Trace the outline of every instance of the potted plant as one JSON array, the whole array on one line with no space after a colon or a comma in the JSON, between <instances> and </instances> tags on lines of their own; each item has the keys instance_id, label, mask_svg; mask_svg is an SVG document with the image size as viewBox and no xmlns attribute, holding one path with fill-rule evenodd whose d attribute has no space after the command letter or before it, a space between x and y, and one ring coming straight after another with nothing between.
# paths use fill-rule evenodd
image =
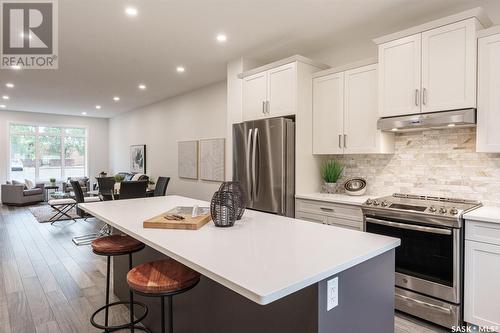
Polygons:
<instances>
[{"instance_id":1,"label":"potted plant","mask_svg":"<svg viewBox=\"0 0 500 333\"><path fill-rule=\"evenodd\" d=\"M334 160L329 160L322 165L321 170L321 175L324 182L324 191L327 193L336 193L337 182L341 175L345 167L340 163Z\"/></svg>"},{"instance_id":2,"label":"potted plant","mask_svg":"<svg viewBox=\"0 0 500 333\"><path fill-rule=\"evenodd\" d=\"M51 186L55 186L56 184L56 179L54 178L50 178L49 181L51 185Z\"/></svg>"},{"instance_id":3,"label":"potted plant","mask_svg":"<svg viewBox=\"0 0 500 333\"><path fill-rule=\"evenodd\" d=\"M155 188L155 184L156 184L154 180L155 179L149 178L148 183L148 189L153 189Z\"/></svg>"},{"instance_id":4,"label":"potted plant","mask_svg":"<svg viewBox=\"0 0 500 333\"><path fill-rule=\"evenodd\" d=\"M120 175L121 174L117 174L114 176L115 182L120 183L124 180L124 176Z\"/></svg>"}]
</instances>

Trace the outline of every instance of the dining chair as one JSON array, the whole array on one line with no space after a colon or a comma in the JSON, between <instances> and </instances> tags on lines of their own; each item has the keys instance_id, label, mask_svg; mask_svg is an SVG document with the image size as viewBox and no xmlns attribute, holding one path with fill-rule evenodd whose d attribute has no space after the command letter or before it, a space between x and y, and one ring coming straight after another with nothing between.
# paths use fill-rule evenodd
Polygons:
<instances>
[{"instance_id":1,"label":"dining chair","mask_svg":"<svg viewBox=\"0 0 500 333\"><path fill-rule=\"evenodd\" d=\"M120 187L120 193L119 198L122 199L145 198L146 196L146 190L148 185L148 181L144 180L142 181L122 181Z\"/></svg>"},{"instance_id":2,"label":"dining chair","mask_svg":"<svg viewBox=\"0 0 500 333\"><path fill-rule=\"evenodd\" d=\"M83 203L98 202L101 200L98 196L91 196L85 197L80 182L71 180L73 181L70 181L74 195L74 199L77 204ZM93 240L107 234L108 230L106 223L98 232L80 236L73 237L72 240L76 245L85 245L90 244ZM87 213L77 206L76 207L76 211L78 216L86 221L91 215Z\"/></svg>"},{"instance_id":3,"label":"dining chair","mask_svg":"<svg viewBox=\"0 0 500 333\"><path fill-rule=\"evenodd\" d=\"M114 177L96 177L97 180L99 188L99 194L102 198L104 201L113 200L114 198L114 187L116 182Z\"/></svg>"},{"instance_id":4,"label":"dining chair","mask_svg":"<svg viewBox=\"0 0 500 333\"><path fill-rule=\"evenodd\" d=\"M158 177L158 180L157 180L154 192L154 196L156 197L159 196L165 196L170 179L170 177Z\"/></svg>"}]
</instances>

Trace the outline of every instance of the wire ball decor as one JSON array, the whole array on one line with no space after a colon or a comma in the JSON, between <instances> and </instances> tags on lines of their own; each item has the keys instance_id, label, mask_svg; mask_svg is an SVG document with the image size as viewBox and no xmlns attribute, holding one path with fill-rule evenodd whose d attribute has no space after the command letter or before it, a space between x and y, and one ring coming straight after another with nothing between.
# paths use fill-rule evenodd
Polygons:
<instances>
[{"instance_id":1,"label":"wire ball decor","mask_svg":"<svg viewBox=\"0 0 500 333\"><path fill-rule=\"evenodd\" d=\"M241 187L238 182L225 182L220 186L219 190L214 193L210 207L212 219L215 225L219 227L230 227L234 225L235 221L242 218L245 208L245 201Z\"/></svg>"}]
</instances>

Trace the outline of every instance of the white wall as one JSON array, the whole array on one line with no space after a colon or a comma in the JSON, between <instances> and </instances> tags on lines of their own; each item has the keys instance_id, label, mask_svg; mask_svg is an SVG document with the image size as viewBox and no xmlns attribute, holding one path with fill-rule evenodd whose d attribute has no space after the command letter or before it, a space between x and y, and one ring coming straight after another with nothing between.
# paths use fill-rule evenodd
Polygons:
<instances>
[{"instance_id":1,"label":"white wall","mask_svg":"<svg viewBox=\"0 0 500 333\"><path fill-rule=\"evenodd\" d=\"M226 82L221 82L129 112L110 119L109 133L110 141L110 172L129 171L129 146L137 144L146 144L146 173L155 179L159 176L171 176L168 193L182 195L204 200L210 200L212 195L219 187L221 183L182 179L178 177L178 141L195 140L213 138L226 138Z\"/></svg>"},{"instance_id":2,"label":"white wall","mask_svg":"<svg viewBox=\"0 0 500 333\"><path fill-rule=\"evenodd\" d=\"M11 122L37 123L51 125L78 126L88 128L88 176L93 180L96 175L100 172L108 169L108 119L98 118L59 115L12 111L2 111L0 113L0 183L5 183L9 175L9 151L8 124Z\"/></svg>"}]
</instances>

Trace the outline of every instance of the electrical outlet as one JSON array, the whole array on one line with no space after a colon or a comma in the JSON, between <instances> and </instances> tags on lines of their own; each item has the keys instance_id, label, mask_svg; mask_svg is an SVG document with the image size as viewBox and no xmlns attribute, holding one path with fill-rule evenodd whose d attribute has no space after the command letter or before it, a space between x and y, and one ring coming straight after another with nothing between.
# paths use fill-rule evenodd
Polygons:
<instances>
[{"instance_id":1,"label":"electrical outlet","mask_svg":"<svg viewBox=\"0 0 500 333\"><path fill-rule=\"evenodd\" d=\"M336 277L326 282L328 283L327 284L327 311L329 311L337 306L338 306L338 277Z\"/></svg>"}]
</instances>

